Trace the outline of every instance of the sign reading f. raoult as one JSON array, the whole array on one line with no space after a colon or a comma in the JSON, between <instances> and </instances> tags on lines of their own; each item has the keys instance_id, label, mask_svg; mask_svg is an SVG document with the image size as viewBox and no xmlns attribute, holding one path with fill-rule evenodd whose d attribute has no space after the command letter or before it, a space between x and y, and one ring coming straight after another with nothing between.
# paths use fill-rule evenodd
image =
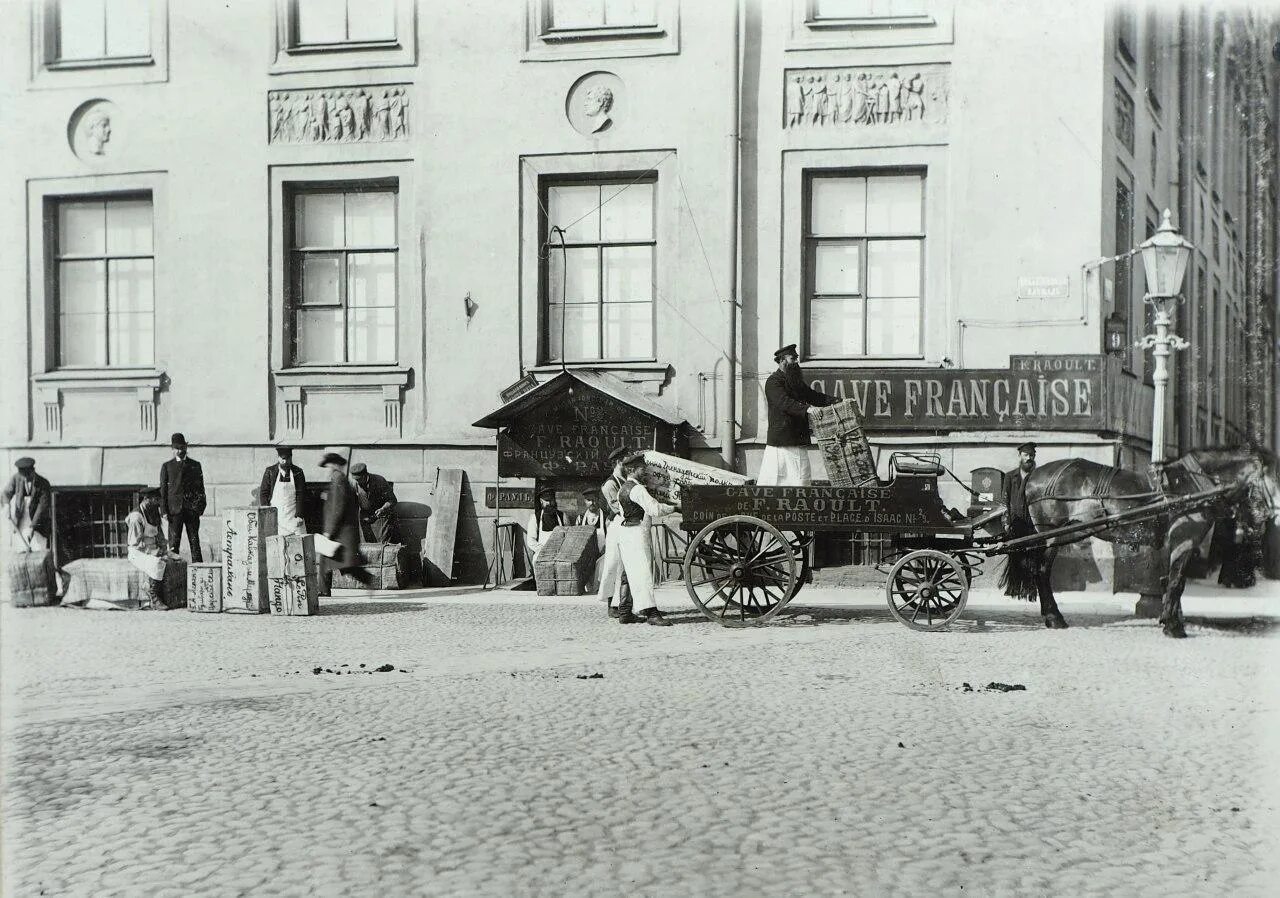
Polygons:
<instances>
[{"instance_id":1,"label":"sign reading f. raoult","mask_svg":"<svg viewBox=\"0 0 1280 898\"><path fill-rule=\"evenodd\" d=\"M824 393L856 402L866 430L1015 430L1038 429L1091 430L1103 428L1105 416L1103 357L1094 355L1057 355L1053 356L1011 356L1009 369L868 368L844 369L805 368L810 384Z\"/></svg>"}]
</instances>

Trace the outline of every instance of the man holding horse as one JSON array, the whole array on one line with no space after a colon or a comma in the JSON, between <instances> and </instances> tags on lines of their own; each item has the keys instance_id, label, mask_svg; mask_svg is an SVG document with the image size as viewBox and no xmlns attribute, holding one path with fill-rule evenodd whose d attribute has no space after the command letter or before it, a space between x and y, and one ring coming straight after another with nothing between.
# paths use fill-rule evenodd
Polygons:
<instances>
[{"instance_id":1,"label":"man holding horse","mask_svg":"<svg viewBox=\"0 0 1280 898\"><path fill-rule=\"evenodd\" d=\"M1036 467L1036 443L1029 441L1018 446L1019 466L1006 474L1004 481L1004 501L1007 517L1007 537L1014 538L1030 535L1037 531L1031 516L1026 494L1026 482ZM1033 602L1039 598L1037 571L1044 560L1045 552L1042 547L1010 553L1002 581L1005 595ZM1045 615L1045 626L1052 629L1066 628L1067 624L1060 615Z\"/></svg>"}]
</instances>

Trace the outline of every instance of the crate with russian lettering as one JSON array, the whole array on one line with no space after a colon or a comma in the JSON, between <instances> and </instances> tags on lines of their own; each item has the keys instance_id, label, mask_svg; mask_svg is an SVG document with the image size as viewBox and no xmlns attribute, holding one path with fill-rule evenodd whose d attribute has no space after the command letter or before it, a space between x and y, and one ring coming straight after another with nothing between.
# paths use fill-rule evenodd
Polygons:
<instances>
[{"instance_id":1,"label":"crate with russian lettering","mask_svg":"<svg viewBox=\"0 0 1280 898\"><path fill-rule=\"evenodd\" d=\"M223 609L223 565L220 561L208 563L191 563L187 568L187 592L188 596L187 607L189 611L203 613L220 613Z\"/></svg>"},{"instance_id":2,"label":"crate with russian lettering","mask_svg":"<svg viewBox=\"0 0 1280 898\"><path fill-rule=\"evenodd\" d=\"M306 616L318 614L320 586L314 535L308 534L270 536L266 539L267 571L269 590L269 608L271 615Z\"/></svg>"},{"instance_id":3,"label":"crate with russian lettering","mask_svg":"<svg viewBox=\"0 0 1280 898\"><path fill-rule=\"evenodd\" d=\"M830 484L834 486L851 487L877 483L875 459L862 427L862 423L855 401L846 399L824 407L809 407L808 414L812 431L822 455Z\"/></svg>"},{"instance_id":4,"label":"crate with russian lettering","mask_svg":"<svg viewBox=\"0 0 1280 898\"><path fill-rule=\"evenodd\" d=\"M223 610L232 613L267 613L269 609L269 590L267 580L265 540L277 533L278 522L277 509L269 506L255 507L235 507L227 509L224 534L223 553Z\"/></svg>"}]
</instances>

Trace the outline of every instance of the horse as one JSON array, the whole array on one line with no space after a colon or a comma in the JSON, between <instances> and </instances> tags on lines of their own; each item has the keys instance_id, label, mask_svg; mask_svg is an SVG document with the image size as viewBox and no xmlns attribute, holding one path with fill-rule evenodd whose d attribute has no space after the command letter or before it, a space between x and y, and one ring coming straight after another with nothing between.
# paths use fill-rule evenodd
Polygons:
<instances>
[{"instance_id":1,"label":"horse","mask_svg":"<svg viewBox=\"0 0 1280 898\"><path fill-rule=\"evenodd\" d=\"M1265 527L1268 517L1280 524L1280 475L1274 455L1252 447L1196 449L1163 466L1161 486L1154 486L1146 474L1077 459L1050 462L1034 470L1025 481L1027 507L1036 532L1045 532L1072 524L1099 520L1108 515L1142 507L1165 498L1175 498L1227 486L1227 490L1216 500L1090 533L1050 537L1044 547L1012 553L1009 562L1012 581L1015 568L1021 565L1034 584L1046 628L1063 630L1068 626L1059 609L1051 587L1052 570L1059 546L1092 535L1111 543L1168 550L1169 576L1162 597L1159 621L1166 637L1185 638L1181 601L1185 583L1185 567L1193 551L1226 508L1233 506L1240 522L1251 532Z\"/></svg>"}]
</instances>

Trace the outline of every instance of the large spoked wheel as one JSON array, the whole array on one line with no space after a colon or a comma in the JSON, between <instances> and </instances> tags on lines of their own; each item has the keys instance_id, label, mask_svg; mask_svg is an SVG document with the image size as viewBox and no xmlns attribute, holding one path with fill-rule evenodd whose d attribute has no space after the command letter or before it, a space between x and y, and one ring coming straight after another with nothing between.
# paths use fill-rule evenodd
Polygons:
<instances>
[{"instance_id":1,"label":"large spoked wheel","mask_svg":"<svg viewBox=\"0 0 1280 898\"><path fill-rule=\"evenodd\" d=\"M897 561L889 573L887 591L889 609L896 619L907 626L917 630L934 631L945 629L963 612L967 600L969 579L964 566L949 554L931 549L922 549L909 552Z\"/></svg>"},{"instance_id":2,"label":"large spoked wheel","mask_svg":"<svg viewBox=\"0 0 1280 898\"><path fill-rule=\"evenodd\" d=\"M796 590L800 565L789 540L768 522L749 516L731 516L714 521L702 529L691 542L685 558L683 573L689 596L707 618L727 627L759 625L771 620L787 603Z\"/></svg>"}]
</instances>

